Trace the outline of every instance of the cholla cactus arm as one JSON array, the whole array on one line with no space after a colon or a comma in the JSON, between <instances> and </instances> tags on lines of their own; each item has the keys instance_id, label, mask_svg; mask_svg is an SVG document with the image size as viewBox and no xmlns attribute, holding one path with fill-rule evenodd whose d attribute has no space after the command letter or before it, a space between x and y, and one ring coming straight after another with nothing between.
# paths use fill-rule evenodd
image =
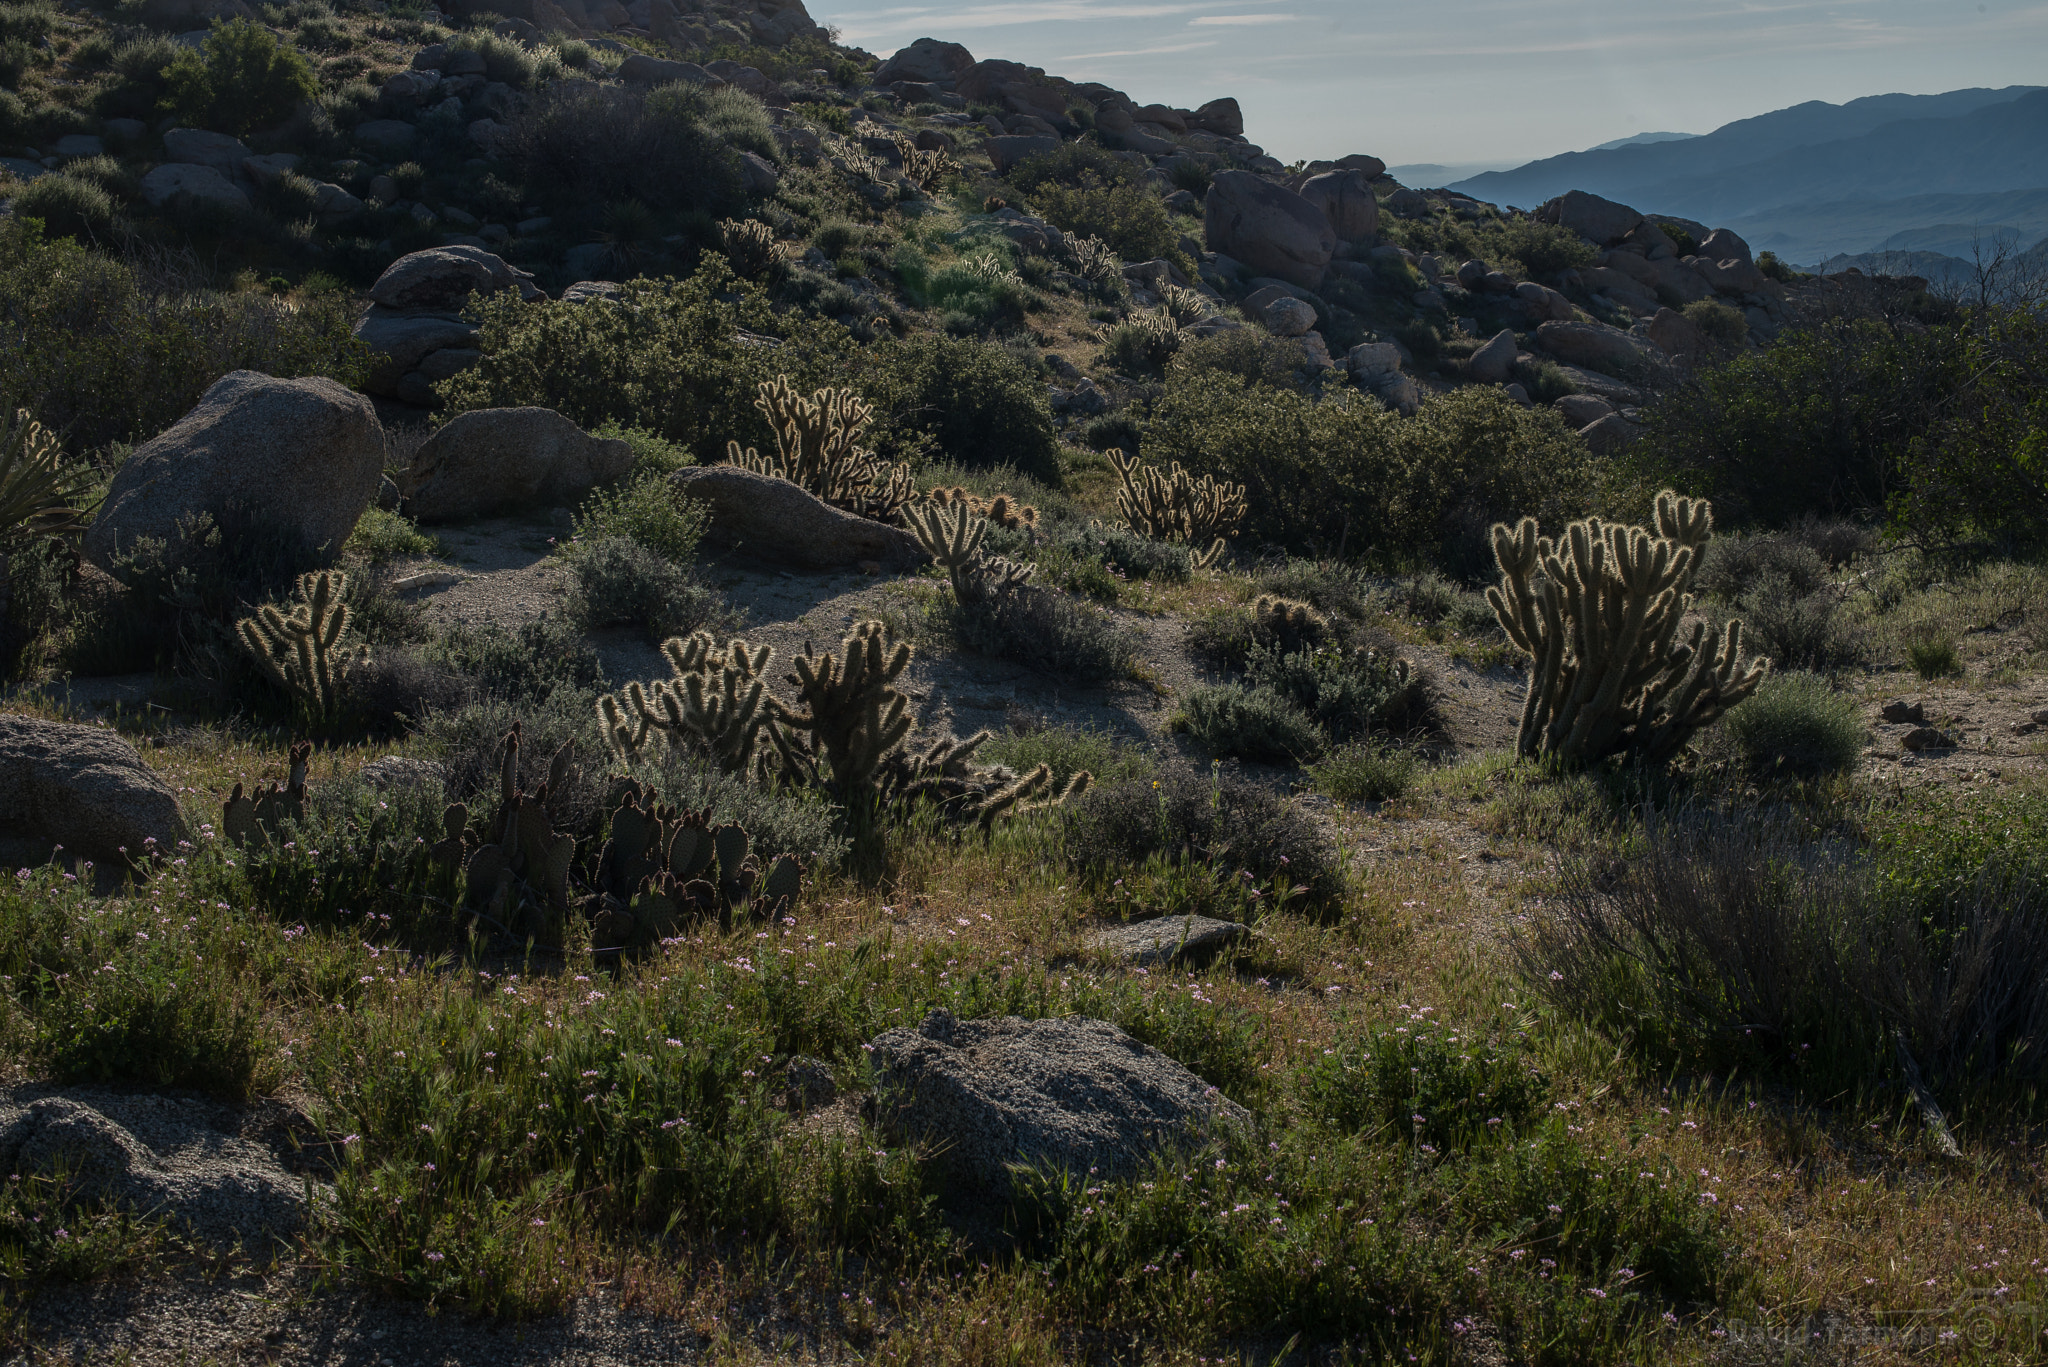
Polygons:
<instances>
[{"instance_id":1,"label":"cholla cactus arm","mask_svg":"<svg viewBox=\"0 0 2048 1367\"><path fill-rule=\"evenodd\" d=\"M820 763L846 795L872 792L880 764L909 734L908 698L891 685L908 666L912 654L908 643L889 644L883 624L873 621L860 624L842 640L839 653L807 651L796 658L790 681L796 685L801 708L770 698L768 704L778 722L807 734L807 740L777 737L776 743L785 760L804 772L818 773Z\"/></svg>"},{"instance_id":2,"label":"cholla cactus arm","mask_svg":"<svg viewBox=\"0 0 2048 1367\"><path fill-rule=\"evenodd\" d=\"M951 570L970 564L978 555L989 528L988 519L975 515L964 501L947 504L928 503L907 508L904 512L905 523L922 547L940 567Z\"/></svg>"}]
</instances>

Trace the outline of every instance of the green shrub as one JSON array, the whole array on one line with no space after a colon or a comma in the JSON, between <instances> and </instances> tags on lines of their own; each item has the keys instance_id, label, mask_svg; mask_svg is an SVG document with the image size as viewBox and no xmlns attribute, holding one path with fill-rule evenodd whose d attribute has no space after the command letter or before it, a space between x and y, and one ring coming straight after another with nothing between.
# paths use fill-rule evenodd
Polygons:
<instances>
[{"instance_id":1,"label":"green shrub","mask_svg":"<svg viewBox=\"0 0 2048 1367\"><path fill-rule=\"evenodd\" d=\"M1952 327L1927 327L1910 317L1890 319L1844 316L1781 335L1769 349L1740 354L1724 364L1703 369L1645 413L1646 432L1622 461L1651 487L1675 477L1712 498L1719 526L1785 526L1812 514L1855 516L1883 509L1926 463L1925 450L1964 381L1967 347Z\"/></svg>"},{"instance_id":2,"label":"green shrub","mask_svg":"<svg viewBox=\"0 0 2048 1367\"><path fill-rule=\"evenodd\" d=\"M1177 460L1194 472L1246 485L1250 510L1242 536L1304 553L1343 553L1398 567L1424 555L1440 559L1462 577L1482 578L1492 560L1486 532L1493 522L1529 515L1567 520L1584 512L1593 490L1595 463L1553 410L1523 410L1496 388L1469 387L1427 399L1414 419L1401 419L1362 395L1342 391L1320 400L1218 371L1186 372L1176 363L1143 437L1142 456L1155 465Z\"/></svg>"},{"instance_id":3,"label":"green shrub","mask_svg":"<svg viewBox=\"0 0 2048 1367\"><path fill-rule=\"evenodd\" d=\"M369 352L353 335L354 308L345 294L284 301L263 292L218 293L160 269L162 263L136 265L88 251L69 240L49 241L18 217L0 221L0 310L7 317L12 345L0 348L0 391L67 434L74 450L151 437L191 410L205 390L231 370L249 369L283 377L323 375L353 386L366 374Z\"/></svg>"},{"instance_id":4,"label":"green shrub","mask_svg":"<svg viewBox=\"0 0 2048 1367\"><path fill-rule=\"evenodd\" d=\"M1716 728L1721 735L1708 739L1729 746L1744 769L1755 776L1808 778L1853 769L1869 735L1857 701L1833 689L1821 675L1796 670L1768 677L1750 697L1728 711Z\"/></svg>"},{"instance_id":5,"label":"green shrub","mask_svg":"<svg viewBox=\"0 0 2048 1367\"><path fill-rule=\"evenodd\" d=\"M557 301L526 304L504 293L478 304L480 363L438 386L449 411L533 405L554 408L590 431L612 426L637 429L681 451L722 451L727 439L762 447L772 438L754 403L760 384L784 373L804 392L828 382L841 383L852 342L836 324L776 314L759 292L737 281L720 258L712 257L689 280L634 280L624 283L616 306L592 308ZM781 337L780 348L742 345L741 332Z\"/></svg>"},{"instance_id":6,"label":"green shrub","mask_svg":"<svg viewBox=\"0 0 2048 1367\"><path fill-rule=\"evenodd\" d=\"M1727 347L1739 346L1747 337L1749 328L1748 320L1741 310L1714 300L1698 300L1684 306L1683 315L1711 341Z\"/></svg>"},{"instance_id":7,"label":"green shrub","mask_svg":"<svg viewBox=\"0 0 2048 1367\"><path fill-rule=\"evenodd\" d=\"M1254 646L1246 659L1246 681L1254 691L1269 691L1308 716L1331 738L1342 740L1370 731L1408 732L1428 726L1432 719L1430 689L1418 669L1388 653L1364 648L1350 650L1334 647L1285 651L1278 643Z\"/></svg>"},{"instance_id":8,"label":"green shrub","mask_svg":"<svg viewBox=\"0 0 2048 1367\"><path fill-rule=\"evenodd\" d=\"M1093 774L1097 783L1125 782L1149 775L1151 765L1134 743L1123 737L1090 728L1061 726L1032 730L1007 730L999 733L976 753L989 763L1006 765L1019 772L1028 772L1042 762L1052 768L1054 783L1064 783L1069 776L1082 770Z\"/></svg>"},{"instance_id":9,"label":"green shrub","mask_svg":"<svg viewBox=\"0 0 2048 1367\"><path fill-rule=\"evenodd\" d=\"M1176 724L1210 755L1281 765L1305 764L1323 752L1326 743L1314 720L1284 695L1272 689L1231 683L1195 687L1186 696Z\"/></svg>"},{"instance_id":10,"label":"green shrub","mask_svg":"<svg viewBox=\"0 0 2048 1367\"><path fill-rule=\"evenodd\" d=\"M21 219L39 221L50 236L111 243L118 221L113 200L105 190L88 179L65 172L41 177L29 182L14 195L13 212Z\"/></svg>"},{"instance_id":11,"label":"green shrub","mask_svg":"<svg viewBox=\"0 0 2048 1367\"><path fill-rule=\"evenodd\" d=\"M1698 255L1698 243L1689 230L1673 222L1656 220L1658 227L1672 243L1679 258Z\"/></svg>"},{"instance_id":12,"label":"green shrub","mask_svg":"<svg viewBox=\"0 0 2048 1367\"><path fill-rule=\"evenodd\" d=\"M1044 384L1011 353L998 346L926 333L917 333L856 350L836 384L851 384L877 408L876 423L870 434L877 451L894 459L942 460L972 469L1010 468L1051 488L1060 486L1059 449Z\"/></svg>"},{"instance_id":13,"label":"green shrub","mask_svg":"<svg viewBox=\"0 0 2048 1367\"><path fill-rule=\"evenodd\" d=\"M1126 260L1144 261L1165 257L1180 258L1184 270L1189 266L1178 246L1179 234L1162 202L1145 185L1104 183L1089 173L1078 186L1048 182L1031 195L1031 207L1049 222L1070 233L1099 239Z\"/></svg>"},{"instance_id":14,"label":"green shrub","mask_svg":"<svg viewBox=\"0 0 2048 1367\"><path fill-rule=\"evenodd\" d=\"M59 7L51 0L12 0L12 3L0 4L0 40L17 40L32 44L41 43L55 31L60 15Z\"/></svg>"},{"instance_id":15,"label":"green shrub","mask_svg":"<svg viewBox=\"0 0 2048 1367\"><path fill-rule=\"evenodd\" d=\"M493 622L474 627L457 623L433 641L420 653L423 660L461 677L484 695L522 705L542 703L560 689L575 692L596 687L603 678L598 656L572 625L557 616L525 623L513 632Z\"/></svg>"},{"instance_id":16,"label":"green shrub","mask_svg":"<svg viewBox=\"0 0 2048 1367\"><path fill-rule=\"evenodd\" d=\"M306 60L260 25L240 18L216 24L199 53L182 47L165 73L167 106L189 124L238 136L282 122L300 103L316 98L320 88Z\"/></svg>"},{"instance_id":17,"label":"green shrub","mask_svg":"<svg viewBox=\"0 0 2048 1367\"><path fill-rule=\"evenodd\" d=\"M707 520L704 503L678 498L671 489L666 471L652 470L634 475L624 486L614 490L594 490L586 499L576 521L577 546L569 547L571 553L613 539L624 539L635 543L672 562L685 563L693 559Z\"/></svg>"},{"instance_id":18,"label":"green shrub","mask_svg":"<svg viewBox=\"0 0 2048 1367\"><path fill-rule=\"evenodd\" d=\"M1155 376L1161 374L1183 345L1184 333L1171 319L1161 314L1138 314L1118 322L1103 332L1101 357L1104 363L1134 376Z\"/></svg>"},{"instance_id":19,"label":"green shrub","mask_svg":"<svg viewBox=\"0 0 2048 1367\"><path fill-rule=\"evenodd\" d=\"M588 630L623 624L643 624L655 639L687 634L718 619L722 608L716 595L696 582L687 570L639 542L616 536L582 545L570 559L571 581L567 610L571 618Z\"/></svg>"},{"instance_id":20,"label":"green shrub","mask_svg":"<svg viewBox=\"0 0 2048 1367\"><path fill-rule=\"evenodd\" d=\"M513 38L499 36L484 28L474 28L455 35L446 41L451 51L477 51L484 59L486 80L506 84L520 90L532 90L561 75L560 59L551 48L530 49Z\"/></svg>"},{"instance_id":21,"label":"green shrub","mask_svg":"<svg viewBox=\"0 0 2048 1367\"><path fill-rule=\"evenodd\" d=\"M950 614L952 632L961 645L980 654L1011 659L1074 681L1096 682L1131 677L1138 661L1139 641L1135 633L1098 608L1059 591L1029 584L976 602L954 604Z\"/></svg>"},{"instance_id":22,"label":"green shrub","mask_svg":"<svg viewBox=\"0 0 2048 1367\"><path fill-rule=\"evenodd\" d=\"M704 129L730 147L755 153L772 162L779 161L782 154L773 132L773 127L760 100L735 85L707 92L699 118Z\"/></svg>"},{"instance_id":23,"label":"green shrub","mask_svg":"<svg viewBox=\"0 0 2048 1367\"><path fill-rule=\"evenodd\" d=\"M1371 742L1358 742L1336 748L1308 768L1316 791L1337 801L1349 803L1386 802L1404 795L1413 784L1419 765L1410 752Z\"/></svg>"},{"instance_id":24,"label":"green shrub","mask_svg":"<svg viewBox=\"0 0 2048 1367\"><path fill-rule=\"evenodd\" d=\"M416 524L398 513L374 506L364 510L347 542L347 549L372 563L410 556L429 556L439 553L440 544L436 538L419 530Z\"/></svg>"}]
</instances>

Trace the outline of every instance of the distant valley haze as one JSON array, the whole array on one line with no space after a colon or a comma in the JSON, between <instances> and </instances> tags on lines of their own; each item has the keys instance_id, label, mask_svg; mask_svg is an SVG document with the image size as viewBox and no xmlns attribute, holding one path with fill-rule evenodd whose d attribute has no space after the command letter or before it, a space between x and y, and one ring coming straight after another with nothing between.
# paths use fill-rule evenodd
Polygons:
<instances>
[{"instance_id":1,"label":"distant valley haze","mask_svg":"<svg viewBox=\"0 0 2048 1367\"><path fill-rule=\"evenodd\" d=\"M1396 4L1373 0L1041 0L942 6L878 0L818 0L812 12L850 43L883 55L924 35L963 44L977 56L1019 60L1076 81L1103 81L1141 101L1191 107L1227 94L1242 104L1248 137L1285 162L1372 153L1404 184L1452 187L1486 201L1529 208L1569 188L1584 189L1654 211L1732 226L1754 244L1801 264L1886 250L1968 256L1973 240L2048 238L2048 93L2029 94L2048 79L2048 0L1834 0L1708 0L1681 8L1606 0L1447 0Z\"/></svg>"}]
</instances>

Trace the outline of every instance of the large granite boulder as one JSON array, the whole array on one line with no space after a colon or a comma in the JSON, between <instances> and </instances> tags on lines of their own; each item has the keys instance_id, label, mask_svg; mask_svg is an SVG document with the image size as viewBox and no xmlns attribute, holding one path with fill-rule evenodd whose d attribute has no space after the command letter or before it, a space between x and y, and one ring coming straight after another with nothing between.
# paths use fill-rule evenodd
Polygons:
<instances>
[{"instance_id":1,"label":"large granite boulder","mask_svg":"<svg viewBox=\"0 0 2048 1367\"><path fill-rule=\"evenodd\" d=\"M376 494L382 474L385 435L369 399L325 378L280 379L250 371L236 371L216 382L185 417L137 450L121 465L82 543L85 558L110 570L115 555L145 536L172 542L179 520L202 511L292 538L313 559L321 547L338 550Z\"/></svg>"},{"instance_id":2,"label":"large granite boulder","mask_svg":"<svg viewBox=\"0 0 2048 1367\"><path fill-rule=\"evenodd\" d=\"M142 759L130 743L108 728L0 713L0 834L15 844L23 858L44 858L60 845L64 853L118 866L125 857L139 859L152 847L170 850L188 831L174 792Z\"/></svg>"},{"instance_id":3,"label":"large granite boulder","mask_svg":"<svg viewBox=\"0 0 2048 1367\"><path fill-rule=\"evenodd\" d=\"M1561 360L1609 375L1627 377L1639 372L1649 360L1648 352L1628 333L1600 323L1549 321L1538 327L1538 344Z\"/></svg>"},{"instance_id":4,"label":"large granite boulder","mask_svg":"<svg viewBox=\"0 0 2048 1367\"><path fill-rule=\"evenodd\" d=\"M1644 221L1644 216L1632 208L1587 192L1575 190L1568 192L1555 202L1555 213L1552 220L1600 246L1611 246L1619 243Z\"/></svg>"},{"instance_id":5,"label":"large granite boulder","mask_svg":"<svg viewBox=\"0 0 2048 1367\"><path fill-rule=\"evenodd\" d=\"M1341 170L1311 177L1303 184L1299 193L1305 200L1321 209L1338 238L1345 241L1364 241L1376 236L1379 219L1379 206L1368 177L1359 170Z\"/></svg>"},{"instance_id":6,"label":"large granite boulder","mask_svg":"<svg viewBox=\"0 0 2048 1367\"><path fill-rule=\"evenodd\" d=\"M866 562L905 569L927 558L915 538L907 531L836 508L793 483L727 464L682 469L670 478L677 495L702 500L711 511L710 537L767 560L810 569L854 569Z\"/></svg>"},{"instance_id":7,"label":"large granite boulder","mask_svg":"<svg viewBox=\"0 0 2048 1367\"><path fill-rule=\"evenodd\" d=\"M900 48L880 66L872 79L873 85L885 87L899 80L942 85L950 88L960 75L975 64L975 59L964 46L927 37Z\"/></svg>"},{"instance_id":8,"label":"large granite boulder","mask_svg":"<svg viewBox=\"0 0 2048 1367\"><path fill-rule=\"evenodd\" d=\"M428 407L435 404L434 383L474 362L477 328L460 315L472 297L516 289L522 301L545 299L530 275L481 247L457 244L413 252L391 263L371 288L372 305L355 327L356 336L380 358L363 385L367 392Z\"/></svg>"},{"instance_id":9,"label":"large granite boulder","mask_svg":"<svg viewBox=\"0 0 2048 1367\"><path fill-rule=\"evenodd\" d=\"M872 1111L886 1134L932 1151L948 1187L971 1200L999 1200L1011 1191L1010 1166L1020 1164L1064 1171L1076 1178L1107 1181L1134 1179L1155 1155L1249 1122L1249 1114L1185 1067L1107 1022L1088 1018L958 1020L941 1008L919 1025L885 1031L870 1044L878 1078Z\"/></svg>"},{"instance_id":10,"label":"large granite boulder","mask_svg":"<svg viewBox=\"0 0 2048 1367\"><path fill-rule=\"evenodd\" d=\"M635 457L628 442L590 436L569 419L549 408L526 407L471 411L453 418L420 445L409 466L405 510L418 521L432 523L458 521L521 509L573 504L596 485L614 482L629 473Z\"/></svg>"},{"instance_id":11,"label":"large granite boulder","mask_svg":"<svg viewBox=\"0 0 2048 1367\"><path fill-rule=\"evenodd\" d=\"M1227 170L1216 174L1206 199L1205 233L1209 249L1236 258L1258 275L1272 276L1311 291L1321 284L1338 239L1322 209L1293 192L1244 170Z\"/></svg>"}]
</instances>

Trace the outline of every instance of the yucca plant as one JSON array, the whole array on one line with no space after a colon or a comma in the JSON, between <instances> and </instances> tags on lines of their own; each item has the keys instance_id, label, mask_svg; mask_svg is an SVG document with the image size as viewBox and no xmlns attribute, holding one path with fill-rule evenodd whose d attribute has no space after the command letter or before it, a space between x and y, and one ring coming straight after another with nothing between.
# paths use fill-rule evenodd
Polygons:
<instances>
[{"instance_id":1,"label":"yucca plant","mask_svg":"<svg viewBox=\"0 0 2048 1367\"><path fill-rule=\"evenodd\" d=\"M61 464L61 448L55 437L24 410L16 410L11 422L0 418L0 540L10 541L20 537L66 537L82 530L86 514L75 505L84 483Z\"/></svg>"}]
</instances>

